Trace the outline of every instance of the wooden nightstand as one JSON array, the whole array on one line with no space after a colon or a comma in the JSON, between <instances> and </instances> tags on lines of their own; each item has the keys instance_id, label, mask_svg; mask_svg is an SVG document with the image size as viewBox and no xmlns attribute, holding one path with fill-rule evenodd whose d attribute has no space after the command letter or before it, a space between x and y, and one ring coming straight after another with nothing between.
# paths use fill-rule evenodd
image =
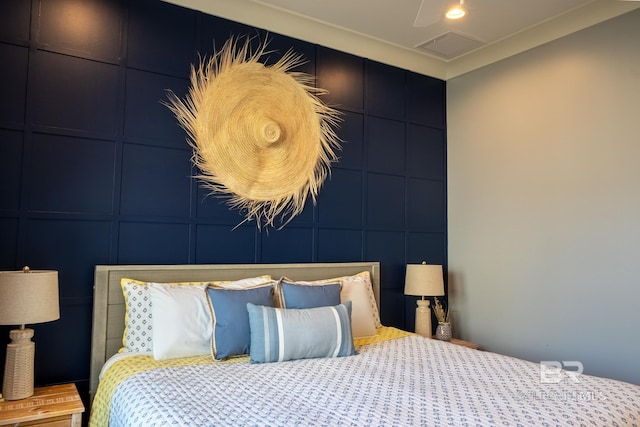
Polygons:
<instances>
[{"instance_id":1,"label":"wooden nightstand","mask_svg":"<svg viewBox=\"0 0 640 427\"><path fill-rule=\"evenodd\" d=\"M77 391L75 384L65 384L54 386L35 388L33 396L19 400L0 402L0 426L12 425L17 426L76 427L81 427L82 415L85 409Z\"/></svg>"},{"instance_id":2,"label":"wooden nightstand","mask_svg":"<svg viewBox=\"0 0 640 427\"><path fill-rule=\"evenodd\" d=\"M481 348L478 344L460 339L454 338L452 338L452 339L448 341L450 343L473 349L478 350ZM432 336L433 339L436 339L435 336Z\"/></svg>"}]
</instances>

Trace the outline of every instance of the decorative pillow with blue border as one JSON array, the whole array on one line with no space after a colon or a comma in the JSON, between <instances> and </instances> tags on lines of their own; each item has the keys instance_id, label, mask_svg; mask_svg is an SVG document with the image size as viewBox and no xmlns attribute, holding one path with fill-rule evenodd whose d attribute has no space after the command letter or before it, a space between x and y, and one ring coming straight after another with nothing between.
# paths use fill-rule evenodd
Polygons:
<instances>
[{"instance_id":1,"label":"decorative pillow with blue border","mask_svg":"<svg viewBox=\"0 0 640 427\"><path fill-rule=\"evenodd\" d=\"M273 306L273 295L274 283L263 286L246 289L226 289L209 287L207 291L209 298L213 322L213 332L211 342L211 352L214 359L221 360L229 357L249 354L250 336L249 316L246 307L247 303L268 306Z\"/></svg>"},{"instance_id":2,"label":"decorative pillow with blue border","mask_svg":"<svg viewBox=\"0 0 640 427\"><path fill-rule=\"evenodd\" d=\"M351 302L346 302L338 305L305 309L291 309L277 308L257 305L250 303L246 305L248 313L251 333L250 346L250 363L258 363L279 362L298 359L343 357L356 354L354 346L351 328Z\"/></svg>"}]
</instances>

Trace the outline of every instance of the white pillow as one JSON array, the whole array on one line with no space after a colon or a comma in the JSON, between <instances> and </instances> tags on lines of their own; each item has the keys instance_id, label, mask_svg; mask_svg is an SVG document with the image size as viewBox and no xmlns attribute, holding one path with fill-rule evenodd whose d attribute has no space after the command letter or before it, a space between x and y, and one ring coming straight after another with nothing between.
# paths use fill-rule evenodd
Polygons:
<instances>
[{"instance_id":1,"label":"white pillow","mask_svg":"<svg viewBox=\"0 0 640 427\"><path fill-rule=\"evenodd\" d=\"M264 275L262 276L246 278L234 281L214 281L209 283L209 286L216 288L233 289L242 290L262 286L273 281L270 275Z\"/></svg>"},{"instance_id":2,"label":"white pillow","mask_svg":"<svg viewBox=\"0 0 640 427\"><path fill-rule=\"evenodd\" d=\"M376 328L372 306L369 297L369 290L370 286L362 276L352 276L343 278L342 283L342 289L340 293L341 304L351 300L352 304L351 318L352 332L354 338L360 338L376 335Z\"/></svg>"},{"instance_id":3,"label":"white pillow","mask_svg":"<svg viewBox=\"0 0 640 427\"><path fill-rule=\"evenodd\" d=\"M357 282L364 285L367 294L366 301L364 298L361 302L365 305L367 300L369 309L372 315L375 328L378 328L382 326L372 284L370 273L369 271L364 271L351 276L345 276L340 278L344 291L345 286L347 287L354 282ZM346 300L341 297L341 302Z\"/></svg>"},{"instance_id":4,"label":"white pillow","mask_svg":"<svg viewBox=\"0 0 640 427\"><path fill-rule=\"evenodd\" d=\"M121 286L125 302L125 329L123 335L123 347L120 351L129 352L135 352L152 353L153 349L153 328L151 304L148 287L149 283L147 282L126 278L121 278ZM205 285L209 282L176 282L166 284L173 286L186 286Z\"/></svg>"},{"instance_id":5,"label":"white pillow","mask_svg":"<svg viewBox=\"0 0 640 427\"><path fill-rule=\"evenodd\" d=\"M188 286L173 286L162 283L149 283L148 287L151 301L151 305L153 328L153 357L158 360L209 354L212 331L212 322L205 291L207 284Z\"/></svg>"}]
</instances>

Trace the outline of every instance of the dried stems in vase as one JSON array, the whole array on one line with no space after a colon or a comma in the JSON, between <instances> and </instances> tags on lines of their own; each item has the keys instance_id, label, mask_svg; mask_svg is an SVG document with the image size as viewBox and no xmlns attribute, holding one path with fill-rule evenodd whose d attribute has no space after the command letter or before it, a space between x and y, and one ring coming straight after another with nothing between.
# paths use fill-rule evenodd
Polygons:
<instances>
[{"instance_id":1,"label":"dried stems in vase","mask_svg":"<svg viewBox=\"0 0 640 427\"><path fill-rule=\"evenodd\" d=\"M445 310L440 302L437 297L434 297L434 304L433 309L435 316L438 321L438 323L449 323L449 311L448 306L446 310Z\"/></svg>"}]
</instances>

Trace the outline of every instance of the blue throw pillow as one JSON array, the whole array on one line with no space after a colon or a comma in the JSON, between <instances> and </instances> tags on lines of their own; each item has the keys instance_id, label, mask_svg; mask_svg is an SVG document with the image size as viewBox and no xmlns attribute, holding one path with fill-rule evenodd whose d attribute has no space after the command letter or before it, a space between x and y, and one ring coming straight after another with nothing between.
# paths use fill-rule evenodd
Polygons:
<instances>
[{"instance_id":1,"label":"blue throw pillow","mask_svg":"<svg viewBox=\"0 0 640 427\"><path fill-rule=\"evenodd\" d=\"M284 308L297 309L313 308L317 307L332 306L340 304L340 284L312 285L304 285L286 282L282 281L280 285L281 289Z\"/></svg>"},{"instance_id":2,"label":"blue throw pillow","mask_svg":"<svg viewBox=\"0 0 640 427\"><path fill-rule=\"evenodd\" d=\"M289 360L312 358L342 357L356 354L353 342L351 327L351 301L333 306L304 309L287 309L261 306L250 303L247 304L251 333L250 358L252 363L279 362Z\"/></svg>"},{"instance_id":3,"label":"blue throw pillow","mask_svg":"<svg viewBox=\"0 0 640 427\"><path fill-rule=\"evenodd\" d=\"M211 342L212 354L213 358L217 360L232 356L248 354L250 343L250 327L246 304L250 303L267 306L273 306L273 284L268 286L239 290L212 288L207 290L211 304L214 329Z\"/></svg>"}]
</instances>

